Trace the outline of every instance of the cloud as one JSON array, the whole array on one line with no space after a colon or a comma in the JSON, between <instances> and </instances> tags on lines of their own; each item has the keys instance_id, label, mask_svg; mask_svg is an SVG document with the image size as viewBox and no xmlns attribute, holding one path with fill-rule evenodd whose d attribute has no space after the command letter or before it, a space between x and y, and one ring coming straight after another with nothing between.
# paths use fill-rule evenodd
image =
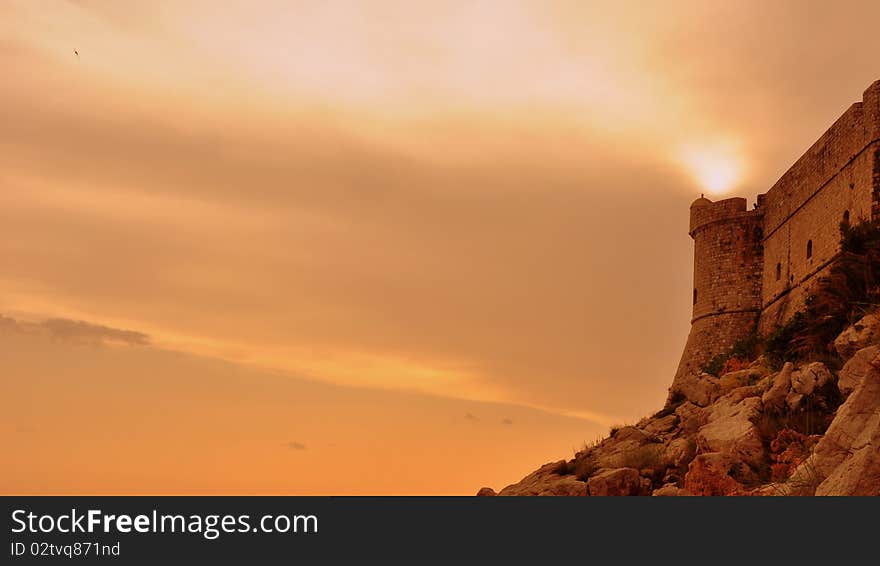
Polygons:
<instances>
[{"instance_id":1,"label":"cloud","mask_svg":"<svg viewBox=\"0 0 880 566\"><path fill-rule=\"evenodd\" d=\"M466 419L472 421L479 421L479 418L471 413L466 413L464 417Z\"/></svg>"},{"instance_id":2,"label":"cloud","mask_svg":"<svg viewBox=\"0 0 880 566\"><path fill-rule=\"evenodd\" d=\"M875 77L879 36L871 30L878 7L862 7L856 20L834 5L803 11L796 2L723 4L692 1L660 6L625 3L490 3L461 11L442 3L409 9L390 2L353 10L317 4L310 9L253 10L248 4L210 13L188 1L144 17L115 2L80 2L60 14L23 1L0 16L0 63L12 76L0 113L0 225L16 237L0 238L0 258L10 258L0 277L0 295L10 307L29 312L75 312L90 320L130 320L159 343L229 359L241 359L346 385L414 390L453 397L527 404L569 414L597 414L608 423L640 416L662 402L689 327L692 243L687 234L687 206L700 190L668 152L683 140L704 146L706 134L743 141L743 187L763 191ZM46 332L93 341L96 333L64 323ZM141 343L139 337L98 332L102 340ZM380 10L387 18L360 18L357 10ZM90 56L71 65L71 44ZM235 37L235 54L215 37Z\"/></svg>"},{"instance_id":3,"label":"cloud","mask_svg":"<svg viewBox=\"0 0 880 566\"><path fill-rule=\"evenodd\" d=\"M506 418L501 421L501 424L506 425L512 425L513 423L512 419Z\"/></svg>"},{"instance_id":4,"label":"cloud","mask_svg":"<svg viewBox=\"0 0 880 566\"><path fill-rule=\"evenodd\" d=\"M21 321L4 315L0 315L0 330L29 334L40 334L57 341L76 344L107 345L147 346L151 344L150 336L141 332L120 329L84 321L61 318L52 318L36 322Z\"/></svg>"},{"instance_id":5,"label":"cloud","mask_svg":"<svg viewBox=\"0 0 880 566\"><path fill-rule=\"evenodd\" d=\"M284 446L291 450L302 451L308 450L305 444L295 441L291 441L284 444Z\"/></svg>"}]
</instances>

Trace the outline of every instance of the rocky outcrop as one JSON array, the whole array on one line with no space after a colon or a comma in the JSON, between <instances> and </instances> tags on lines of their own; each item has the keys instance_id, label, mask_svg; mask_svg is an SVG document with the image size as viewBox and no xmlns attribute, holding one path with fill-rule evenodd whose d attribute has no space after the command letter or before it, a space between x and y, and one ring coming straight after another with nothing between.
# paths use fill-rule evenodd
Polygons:
<instances>
[{"instance_id":1,"label":"rocky outcrop","mask_svg":"<svg viewBox=\"0 0 880 566\"><path fill-rule=\"evenodd\" d=\"M711 496L732 495L744 493L744 486L737 481L730 475L730 471L739 464L736 459L719 452L699 454L690 464L684 479L684 489L695 495Z\"/></svg>"},{"instance_id":2,"label":"rocky outcrop","mask_svg":"<svg viewBox=\"0 0 880 566\"><path fill-rule=\"evenodd\" d=\"M766 457L762 438L754 423L760 414L762 407L760 397L751 397L736 403L726 396L712 406L707 418L708 423L699 429L696 439L698 450L702 452L716 452L725 454L733 460L743 462L757 468L762 465Z\"/></svg>"},{"instance_id":3,"label":"rocky outcrop","mask_svg":"<svg viewBox=\"0 0 880 566\"><path fill-rule=\"evenodd\" d=\"M835 418L809 458L799 466L784 487L785 493L803 495L880 495L880 354L870 361L870 368L845 402L839 409Z\"/></svg>"},{"instance_id":4,"label":"rocky outcrop","mask_svg":"<svg viewBox=\"0 0 880 566\"><path fill-rule=\"evenodd\" d=\"M864 377L871 369L870 363L877 354L880 353L880 346L871 346L857 351L853 356L843 367L840 371L838 377L838 388L841 394L845 397L849 395L858 385L862 381Z\"/></svg>"},{"instance_id":5,"label":"rocky outcrop","mask_svg":"<svg viewBox=\"0 0 880 566\"><path fill-rule=\"evenodd\" d=\"M778 408L782 408L791 389L791 377L794 370L794 365L790 362L786 362L780 371L773 376L770 388L762 395L762 405Z\"/></svg>"},{"instance_id":6,"label":"rocky outcrop","mask_svg":"<svg viewBox=\"0 0 880 566\"><path fill-rule=\"evenodd\" d=\"M548 463L516 484L505 487L498 495L526 495L549 496L587 496L587 484L572 475L565 475L567 462L563 460L558 462Z\"/></svg>"},{"instance_id":7,"label":"rocky outcrop","mask_svg":"<svg viewBox=\"0 0 880 566\"><path fill-rule=\"evenodd\" d=\"M763 378L765 374L764 368L757 367L755 368L749 368L724 374L719 379L719 383L720 395L725 395L737 389L755 384Z\"/></svg>"},{"instance_id":8,"label":"rocky outcrop","mask_svg":"<svg viewBox=\"0 0 880 566\"><path fill-rule=\"evenodd\" d=\"M720 382L718 378L705 373L698 374L686 374L680 377L673 385L670 391L670 397L673 398L679 396L699 406L704 407L710 404L718 395L720 391Z\"/></svg>"},{"instance_id":9,"label":"rocky outcrop","mask_svg":"<svg viewBox=\"0 0 880 566\"><path fill-rule=\"evenodd\" d=\"M785 402L792 411L796 411L804 400L812 395L819 389L823 388L834 380L833 376L826 366L820 362L814 362L791 373L791 389L786 397Z\"/></svg>"},{"instance_id":10,"label":"rocky outcrop","mask_svg":"<svg viewBox=\"0 0 880 566\"><path fill-rule=\"evenodd\" d=\"M652 492L652 496L693 496L693 494L687 490L679 487L674 484L668 484L657 489Z\"/></svg>"},{"instance_id":11,"label":"rocky outcrop","mask_svg":"<svg viewBox=\"0 0 880 566\"><path fill-rule=\"evenodd\" d=\"M834 346L839 355L844 359L849 359L859 350L872 345L876 345L880 344L880 314L873 313L864 317L841 333L834 341Z\"/></svg>"},{"instance_id":12,"label":"rocky outcrop","mask_svg":"<svg viewBox=\"0 0 880 566\"><path fill-rule=\"evenodd\" d=\"M617 468L613 469L602 470L588 480L587 487L589 496L626 496L651 495L651 481L641 476L639 470L631 468Z\"/></svg>"},{"instance_id":13,"label":"rocky outcrop","mask_svg":"<svg viewBox=\"0 0 880 566\"><path fill-rule=\"evenodd\" d=\"M821 361L801 364L786 363L775 374L763 358L740 370L729 372L718 378L706 375L679 378L664 409L634 425L614 429L609 437L578 452L573 460L548 463L516 484L506 487L497 495L644 495L667 496L700 495L880 495L880 342L880 317L871 315L841 334L834 345L849 357L838 373ZM491 488L482 488L478 495L496 495Z\"/></svg>"}]
</instances>

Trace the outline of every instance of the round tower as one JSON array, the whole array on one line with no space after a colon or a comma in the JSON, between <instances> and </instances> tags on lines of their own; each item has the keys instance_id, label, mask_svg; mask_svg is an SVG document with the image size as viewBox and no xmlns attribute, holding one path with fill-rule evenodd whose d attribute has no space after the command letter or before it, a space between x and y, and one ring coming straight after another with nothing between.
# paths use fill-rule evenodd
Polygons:
<instances>
[{"instance_id":1,"label":"round tower","mask_svg":"<svg viewBox=\"0 0 880 566\"><path fill-rule=\"evenodd\" d=\"M691 204L689 233L694 241L694 270L692 327L674 380L691 373L699 373L702 367L715 356L729 350L736 341L748 335L753 329L761 308L761 292L763 261L763 238L762 221L763 211L759 208L748 211L746 198L731 198L715 202L702 197Z\"/></svg>"}]
</instances>

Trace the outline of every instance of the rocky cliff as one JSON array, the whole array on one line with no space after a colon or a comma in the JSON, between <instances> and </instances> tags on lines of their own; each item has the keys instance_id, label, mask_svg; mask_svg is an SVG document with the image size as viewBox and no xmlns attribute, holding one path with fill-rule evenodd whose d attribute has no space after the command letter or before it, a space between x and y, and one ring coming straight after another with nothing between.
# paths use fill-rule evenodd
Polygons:
<instances>
[{"instance_id":1,"label":"rocky cliff","mask_svg":"<svg viewBox=\"0 0 880 566\"><path fill-rule=\"evenodd\" d=\"M698 495L880 495L880 315L870 314L845 330L834 342L836 359L796 364L789 362L776 369L764 356L717 377L705 373L676 381L665 409L632 425L613 430L609 437L578 452L573 459L547 463L524 479L501 490L497 495L646 495L667 496ZM485 487L477 495L496 495L493 489Z\"/></svg>"}]
</instances>

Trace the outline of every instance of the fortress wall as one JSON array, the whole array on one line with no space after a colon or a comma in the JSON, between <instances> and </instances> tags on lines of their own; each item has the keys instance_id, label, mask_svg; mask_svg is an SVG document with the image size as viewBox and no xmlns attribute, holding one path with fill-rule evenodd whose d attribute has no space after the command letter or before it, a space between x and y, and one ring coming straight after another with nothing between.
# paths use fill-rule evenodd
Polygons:
<instances>
[{"instance_id":1,"label":"fortress wall","mask_svg":"<svg viewBox=\"0 0 880 566\"><path fill-rule=\"evenodd\" d=\"M702 367L716 355L727 351L740 339L748 335L754 327L758 316L758 312L738 312L706 317L697 320L692 324L681 360L676 372L673 388L678 380L688 375L700 373Z\"/></svg>"},{"instance_id":2,"label":"fortress wall","mask_svg":"<svg viewBox=\"0 0 880 566\"><path fill-rule=\"evenodd\" d=\"M699 372L701 367L713 357L728 350L738 339L747 335L757 322L759 331L766 333L801 310L820 279L830 270L830 263L839 252L839 226L848 210L851 223L861 220L880 221L880 80L864 91L862 102L852 105L782 177L766 194L758 195L756 210L747 210L745 198L733 198L715 202L700 198L691 205L690 234L694 239L694 298L692 326L673 384L686 375ZM810 257L807 253L808 240L812 242Z\"/></svg>"},{"instance_id":3,"label":"fortress wall","mask_svg":"<svg viewBox=\"0 0 880 566\"><path fill-rule=\"evenodd\" d=\"M713 219L703 224L692 221L692 225L696 225L691 234L695 241L694 288L693 319L724 312L750 310L757 312L761 305L761 272L763 263L761 217L756 211L745 212L745 199L730 199L693 208L693 217ZM714 208L721 212L735 210L730 217L710 214ZM741 201L734 203L742 206L734 209L730 206L732 200Z\"/></svg>"},{"instance_id":4,"label":"fortress wall","mask_svg":"<svg viewBox=\"0 0 880 566\"><path fill-rule=\"evenodd\" d=\"M828 263L835 258L839 250L840 233L839 226L847 211L851 222L872 219L873 193L874 148L870 146L871 151L862 152L801 207L798 212L764 240L764 259L762 305L766 312L762 315L759 330L766 333L804 307L805 299L813 290L819 278L826 274ZM807 244L812 241L812 257L807 257ZM777 280L777 264L780 268Z\"/></svg>"},{"instance_id":5,"label":"fortress wall","mask_svg":"<svg viewBox=\"0 0 880 566\"><path fill-rule=\"evenodd\" d=\"M819 139L779 180L766 194L765 233L769 237L816 192L837 176L839 172L873 140L865 122L862 103L855 103Z\"/></svg>"},{"instance_id":6,"label":"fortress wall","mask_svg":"<svg viewBox=\"0 0 880 566\"><path fill-rule=\"evenodd\" d=\"M783 176L763 198L765 221L764 264L762 300L763 311L759 326L760 332L768 332L803 308L805 300L814 289L819 279L827 273L827 264L839 251L839 225L848 210L851 222L876 218L880 212L880 186L875 179L876 154L880 145L880 80L865 91L862 102L854 104ZM812 257L807 257L807 244L812 241Z\"/></svg>"},{"instance_id":7,"label":"fortress wall","mask_svg":"<svg viewBox=\"0 0 880 566\"><path fill-rule=\"evenodd\" d=\"M691 206L691 234L695 243L693 319L690 333L675 378L697 371L714 356L729 349L735 342L749 333L757 320L761 304L761 273L763 264L762 241L762 217L759 210L746 211L746 199L728 199L714 203L705 199L700 199Z\"/></svg>"}]
</instances>

